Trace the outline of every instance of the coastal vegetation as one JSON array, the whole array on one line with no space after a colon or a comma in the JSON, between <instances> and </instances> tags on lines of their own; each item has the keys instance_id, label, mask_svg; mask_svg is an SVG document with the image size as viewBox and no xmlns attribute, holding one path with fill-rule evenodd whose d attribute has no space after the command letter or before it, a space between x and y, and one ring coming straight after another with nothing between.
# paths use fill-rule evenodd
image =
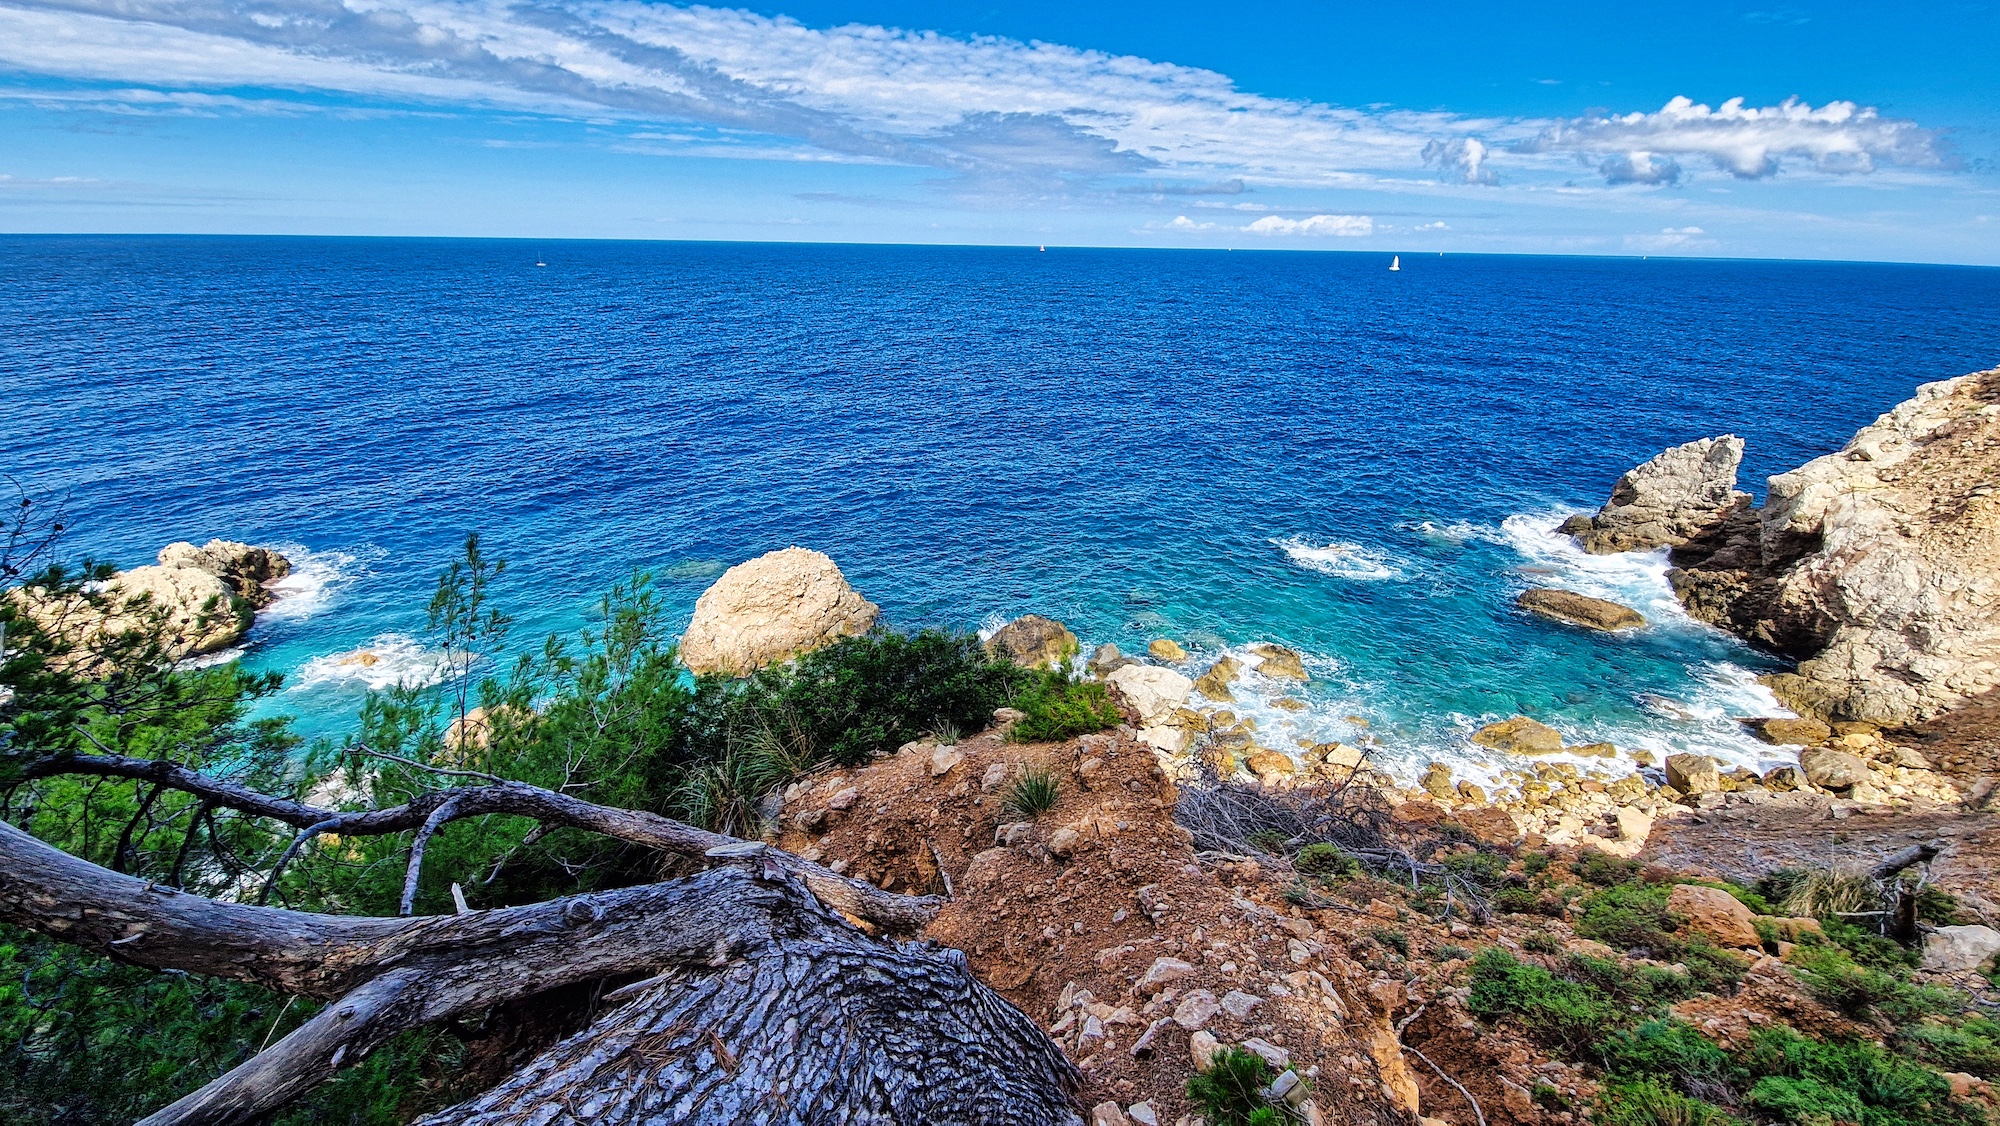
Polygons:
<instances>
[{"instance_id":1,"label":"coastal vegetation","mask_svg":"<svg viewBox=\"0 0 2000 1126\"><path fill-rule=\"evenodd\" d=\"M753 837L766 829L766 800L794 778L821 765L862 763L927 733L986 726L993 711L1019 697L1032 721L1069 731L1088 726L1095 700L1068 681L1040 676L987 654L976 638L928 630L907 635L877 628L747 678L690 674L678 662L661 601L643 574L607 592L587 628L505 662L510 621L493 599L505 567L474 538L440 578L427 615L437 675L369 694L350 739L306 746L284 718L252 718L280 680L230 663L195 669L180 661L168 606L118 604L105 565L30 567L25 552L9 563L11 583L135 618L140 628L90 633L51 628L0 590L6 705L0 721L0 816L42 841L107 870L207 898L339 915L449 915L635 887L693 870L631 837L533 816L450 813L455 794L517 792ZM134 1119L248 1062L316 1018L326 999L250 981L139 966L17 925L27 917L12 911L0 938L0 1113L19 1123L94 1123ZM378 1038L359 1062L276 1113L274 1123L399 1123L500 1080L524 1043L579 1029L601 1010L600 985L576 984ZM432 807L442 815L394 832L364 829L368 809ZM329 808L323 825L288 824L272 810Z\"/></svg>"}]
</instances>

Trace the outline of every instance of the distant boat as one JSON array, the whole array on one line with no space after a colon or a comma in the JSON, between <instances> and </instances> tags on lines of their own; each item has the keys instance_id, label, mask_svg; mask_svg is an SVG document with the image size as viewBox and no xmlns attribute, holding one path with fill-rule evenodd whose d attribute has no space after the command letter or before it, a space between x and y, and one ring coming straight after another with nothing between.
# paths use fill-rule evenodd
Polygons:
<instances>
[{"instance_id":1,"label":"distant boat","mask_svg":"<svg viewBox=\"0 0 2000 1126\"><path fill-rule=\"evenodd\" d=\"M1397 256L1392 256L1392 263L1388 270L1393 271L1400 271L1400 258L1398 254Z\"/></svg>"},{"instance_id":2,"label":"distant boat","mask_svg":"<svg viewBox=\"0 0 2000 1126\"><path fill-rule=\"evenodd\" d=\"M1046 245L1042 245L1038 248L1040 252L1046 252Z\"/></svg>"},{"instance_id":3,"label":"distant boat","mask_svg":"<svg viewBox=\"0 0 2000 1126\"><path fill-rule=\"evenodd\" d=\"M538 261L535 263L536 267L546 267L546 261Z\"/></svg>"}]
</instances>

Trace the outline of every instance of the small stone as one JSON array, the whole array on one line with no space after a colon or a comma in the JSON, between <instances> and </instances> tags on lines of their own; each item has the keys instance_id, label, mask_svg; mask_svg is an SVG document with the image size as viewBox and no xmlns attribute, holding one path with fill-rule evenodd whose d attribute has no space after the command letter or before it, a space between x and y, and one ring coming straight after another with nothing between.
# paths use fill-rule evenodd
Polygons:
<instances>
[{"instance_id":1,"label":"small stone","mask_svg":"<svg viewBox=\"0 0 2000 1126\"><path fill-rule=\"evenodd\" d=\"M1270 701L1271 706L1289 712L1304 712L1309 706L1305 701L1292 697L1281 697Z\"/></svg>"},{"instance_id":2,"label":"small stone","mask_svg":"<svg viewBox=\"0 0 2000 1126\"><path fill-rule=\"evenodd\" d=\"M1007 784L1013 772L1012 764L1002 762L995 762L988 765L982 776L981 789L985 792L992 792Z\"/></svg>"},{"instance_id":3,"label":"small stone","mask_svg":"<svg viewBox=\"0 0 2000 1126\"><path fill-rule=\"evenodd\" d=\"M932 752L930 758L930 773L932 777L940 777L946 775L964 759L963 753L955 746L937 746Z\"/></svg>"},{"instance_id":4,"label":"small stone","mask_svg":"<svg viewBox=\"0 0 2000 1126\"><path fill-rule=\"evenodd\" d=\"M1092 1113L1092 1126L1132 1126L1131 1121L1117 1103L1107 1101L1096 1106Z\"/></svg>"},{"instance_id":5,"label":"small stone","mask_svg":"<svg viewBox=\"0 0 2000 1126\"><path fill-rule=\"evenodd\" d=\"M1174 1021L1182 1027L1193 1031L1202 1029L1220 1008L1220 1003L1211 991L1203 989L1190 991L1181 1001L1173 1015Z\"/></svg>"},{"instance_id":6,"label":"small stone","mask_svg":"<svg viewBox=\"0 0 2000 1126\"><path fill-rule=\"evenodd\" d=\"M1273 1069L1280 1070L1289 1069L1292 1060L1288 1051L1261 1038L1252 1037L1243 1041L1241 1047L1262 1057Z\"/></svg>"},{"instance_id":7,"label":"small stone","mask_svg":"<svg viewBox=\"0 0 2000 1126\"><path fill-rule=\"evenodd\" d=\"M1431 762L1420 780L1420 786L1434 797L1445 798L1452 798L1456 796L1449 768L1440 763Z\"/></svg>"},{"instance_id":8,"label":"small stone","mask_svg":"<svg viewBox=\"0 0 2000 1126\"><path fill-rule=\"evenodd\" d=\"M833 795L828 801L827 806L830 810L844 811L852 808L859 799L859 788L850 787L841 790Z\"/></svg>"},{"instance_id":9,"label":"small stone","mask_svg":"<svg viewBox=\"0 0 2000 1126\"><path fill-rule=\"evenodd\" d=\"M1057 830L1049 836L1048 847L1050 852L1059 857L1068 857L1076 851L1082 842L1081 834L1073 829L1065 827Z\"/></svg>"},{"instance_id":10,"label":"small stone","mask_svg":"<svg viewBox=\"0 0 2000 1126\"><path fill-rule=\"evenodd\" d=\"M1787 766L1777 766L1764 774L1761 781L1765 788L1775 792L1789 792L1802 789L1806 783L1804 776L1799 767Z\"/></svg>"},{"instance_id":11,"label":"small stone","mask_svg":"<svg viewBox=\"0 0 2000 1126\"><path fill-rule=\"evenodd\" d=\"M1206 1031L1198 1030L1193 1032L1189 1043L1191 1060L1197 1072L1205 1074L1213 1068L1215 1058L1221 1051L1221 1046L1216 1037Z\"/></svg>"},{"instance_id":12,"label":"small stone","mask_svg":"<svg viewBox=\"0 0 2000 1126\"><path fill-rule=\"evenodd\" d=\"M1156 959L1135 985L1134 993L1150 993L1160 987L1191 975L1194 971L1194 967L1186 961L1170 957L1161 957Z\"/></svg>"},{"instance_id":13,"label":"small stone","mask_svg":"<svg viewBox=\"0 0 2000 1126\"><path fill-rule=\"evenodd\" d=\"M1264 1003L1264 999L1255 995L1236 990L1230 990L1220 1000L1221 1009L1237 1020L1246 1020L1255 1009Z\"/></svg>"},{"instance_id":14,"label":"small stone","mask_svg":"<svg viewBox=\"0 0 2000 1126\"><path fill-rule=\"evenodd\" d=\"M1244 765L1261 780L1267 783L1277 782L1290 778L1296 769L1290 757L1280 752L1258 747L1245 756Z\"/></svg>"},{"instance_id":15,"label":"small stone","mask_svg":"<svg viewBox=\"0 0 2000 1126\"><path fill-rule=\"evenodd\" d=\"M1159 1119L1157 1110L1149 1100L1131 1105L1127 1111L1128 1116L1135 1126L1159 1126Z\"/></svg>"},{"instance_id":16,"label":"small stone","mask_svg":"<svg viewBox=\"0 0 2000 1126\"><path fill-rule=\"evenodd\" d=\"M1153 657L1161 660L1178 662L1186 659L1188 655L1186 650L1178 643L1169 639L1161 638L1152 640L1148 646L1148 653Z\"/></svg>"}]
</instances>

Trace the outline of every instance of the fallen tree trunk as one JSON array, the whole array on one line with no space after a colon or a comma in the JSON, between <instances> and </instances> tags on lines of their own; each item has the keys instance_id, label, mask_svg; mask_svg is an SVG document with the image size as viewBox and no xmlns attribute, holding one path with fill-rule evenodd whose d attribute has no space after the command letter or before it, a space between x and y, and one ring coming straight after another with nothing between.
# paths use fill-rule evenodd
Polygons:
<instances>
[{"instance_id":1,"label":"fallen tree trunk","mask_svg":"<svg viewBox=\"0 0 2000 1126\"><path fill-rule=\"evenodd\" d=\"M427 1121L449 1123L1075 1123L1076 1070L1037 1025L972 977L958 951L874 939L820 902L786 854L732 839L710 852L730 864L686 879L453 916L366 918L320 915L210 900L99 868L0 822L0 919L133 963L253 982L331 1003L299 1028L228 1074L143 1120L143 1126L232 1126L260 1121L400 1031L576 982L637 974L653 975L614 1009L485 1094Z\"/></svg>"}]
</instances>

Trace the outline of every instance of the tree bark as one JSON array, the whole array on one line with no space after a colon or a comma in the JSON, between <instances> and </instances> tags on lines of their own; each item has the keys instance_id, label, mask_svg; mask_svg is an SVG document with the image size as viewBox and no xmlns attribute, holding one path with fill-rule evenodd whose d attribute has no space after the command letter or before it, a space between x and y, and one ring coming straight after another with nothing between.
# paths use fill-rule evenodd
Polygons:
<instances>
[{"instance_id":1,"label":"tree bark","mask_svg":"<svg viewBox=\"0 0 2000 1126\"><path fill-rule=\"evenodd\" d=\"M310 1090L399 1031L571 983L637 973L656 974L627 1001L486 1094L426 1121L437 1126L511 1123L889 1123L1074 1124L1077 1074L1061 1051L1032 1021L973 978L958 951L872 939L819 901L778 851L736 841L713 852L734 864L681 880L461 915L387 919L328 916L209 900L101 869L0 822L0 918L127 962L248 981L333 1002L305 1024L240 1067L142 1121L144 1126L247 1126Z\"/></svg>"}]
</instances>

